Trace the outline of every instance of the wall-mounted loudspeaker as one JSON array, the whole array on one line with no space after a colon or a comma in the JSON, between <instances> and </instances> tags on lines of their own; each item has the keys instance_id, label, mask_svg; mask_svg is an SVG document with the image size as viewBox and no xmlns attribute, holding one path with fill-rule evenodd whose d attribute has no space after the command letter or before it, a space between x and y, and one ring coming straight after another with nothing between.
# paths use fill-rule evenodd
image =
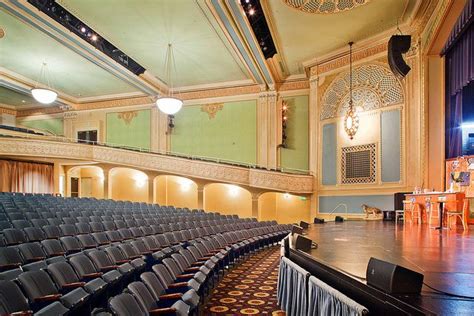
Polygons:
<instances>
[{"instance_id":1,"label":"wall-mounted loudspeaker","mask_svg":"<svg viewBox=\"0 0 474 316\"><path fill-rule=\"evenodd\" d=\"M295 225L293 225L292 228L291 233L294 234L303 234L303 228L299 226Z\"/></svg>"},{"instance_id":2,"label":"wall-mounted loudspeaker","mask_svg":"<svg viewBox=\"0 0 474 316\"><path fill-rule=\"evenodd\" d=\"M374 258L371 258L368 264L366 275L367 284L379 289L388 294L419 294L422 288L424 276L419 273L397 265Z\"/></svg>"},{"instance_id":3,"label":"wall-mounted loudspeaker","mask_svg":"<svg viewBox=\"0 0 474 316\"><path fill-rule=\"evenodd\" d=\"M312 240L308 238L301 235L297 234L294 242L295 246L295 249L307 252L311 250L313 244Z\"/></svg>"},{"instance_id":4,"label":"wall-mounted loudspeaker","mask_svg":"<svg viewBox=\"0 0 474 316\"><path fill-rule=\"evenodd\" d=\"M300 225L298 225L304 229L308 229L309 227L309 223L302 221L300 221Z\"/></svg>"},{"instance_id":5,"label":"wall-mounted loudspeaker","mask_svg":"<svg viewBox=\"0 0 474 316\"><path fill-rule=\"evenodd\" d=\"M388 45L388 59L389 65L392 71L396 76L400 77L404 77L408 74L411 69L407 64L403 58L403 54L407 53L410 48L411 44L411 35L395 35L390 38Z\"/></svg>"}]
</instances>

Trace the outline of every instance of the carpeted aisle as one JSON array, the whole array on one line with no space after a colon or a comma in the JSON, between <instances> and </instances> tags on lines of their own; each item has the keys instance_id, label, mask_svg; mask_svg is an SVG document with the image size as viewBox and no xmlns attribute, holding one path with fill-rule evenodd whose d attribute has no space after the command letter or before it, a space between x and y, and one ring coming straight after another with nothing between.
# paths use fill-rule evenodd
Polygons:
<instances>
[{"instance_id":1,"label":"carpeted aisle","mask_svg":"<svg viewBox=\"0 0 474 316\"><path fill-rule=\"evenodd\" d=\"M271 315L282 316L286 314L277 306L276 292L279 262L280 256L280 247L276 246L259 252L229 271L213 292L208 302L203 309L203 315Z\"/></svg>"}]
</instances>

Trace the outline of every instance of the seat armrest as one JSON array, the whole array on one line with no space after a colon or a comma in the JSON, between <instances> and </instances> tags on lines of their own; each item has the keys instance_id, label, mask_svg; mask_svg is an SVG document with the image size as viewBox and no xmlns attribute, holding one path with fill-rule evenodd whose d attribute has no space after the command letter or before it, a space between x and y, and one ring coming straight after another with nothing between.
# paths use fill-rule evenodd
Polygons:
<instances>
[{"instance_id":1,"label":"seat armrest","mask_svg":"<svg viewBox=\"0 0 474 316\"><path fill-rule=\"evenodd\" d=\"M159 300L163 300L176 299L176 300L181 299L182 295L182 293L175 293L171 294L167 294L159 296Z\"/></svg>"},{"instance_id":2,"label":"seat armrest","mask_svg":"<svg viewBox=\"0 0 474 316\"><path fill-rule=\"evenodd\" d=\"M129 263L129 260L123 259L125 260L120 260L116 261L116 264L120 264Z\"/></svg>"},{"instance_id":3,"label":"seat armrest","mask_svg":"<svg viewBox=\"0 0 474 316\"><path fill-rule=\"evenodd\" d=\"M20 265L21 267L21 263L9 263L11 264L0 265L0 270L6 269L6 270L19 267Z\"/></svg>"},{"instance_id":4,"label":"seat armrest","mask_svg":"<svg viewBox=\"0 0 474 316\"><path fill-rule=\"evenodd\" d=\"M84 274L83 277L88 278L96 278L101 276L104 274L101 272L98 272L94 273Z\"/></svg>"},{"instance_id":5,"label":"seat armrest","mask_svg":"<svg viewBox=\"0 0 474 316\"><path fill-rule=\"evenodd\" d=\"M179 283L175 283L168 285L169 288L173 288L186 287L188 286L188 283L186 282L177 282Z\"/></svg>"},{"instance_id":6,"label":"seat armrest","mask_svg":"<svg viewBox=\"0 0 474 316\"><path fill-rule=\"evenodd\" d=\"M206 261L212 258L212 256L206 256L198 258L198 260Z\"/></svg>"},{"instance_id":7,"label":"seat armrest","mask_svg":"<svg viewBox=\"0 0 474 316\"><path fill-rule=\"evenodd\" d=\"M54 253L50 255L52 256L63 256L67 253L65 252L57 252L59 253Z\"/></svg>"},{"instance_id":8,"label":"seat armrest","mask_svg":"<svg viewBox=\"0 0 474 316\"><path fill-rule=\"evenodd\" d=\"M55 301L59 299L63 295L59 294L50 294L52 295L48 295L36 298L36 299L33 300L36 302L42 302Z\"/></svg>"},{"instance_id":9,"label":"seat armrest","mask_svg":"<svg viewBox=\"0 0 474 316\"><path fill-rule=\"evenodd\" d=\"M176 309L174 308L161 308L157 309L154 309L150 311L149 312L150 315L159 315L168 314L176 312Z\"/></svg>"},{"instance_id":10,"label":"seat armrest","mask_svg":"<svg viewBox=\"0 0 474 316\"><path fill-rule=\"evenodd\" d=\"M31 258L27 261L30 262L34 262L44 260L47 258L45 257L35 257Z\"/></svg>"},{"instance_id":11,"label":"seat armrest","mask_svg":"<svg viewBox=\"0 0 474 316\"><path fill-rule=\"evenodd\" d=\"M32 310L28 310L26 311L21 311L15 312L8 314L11 316L26 316L33 315L33 311Z\"/></svg>"},{"instance_id":12,"label":"seat armrest","mask_svg":"<svg viewBox=\"0 0 474 316\"><path fill-rule=\"evenodd\" d=\"M190 267L188 268L187 268L183 271L188 272L195 272L199 271L199 267Z\"/></svg>"},{"instance_id":13,"label":"seat armrest","mask_svg":"<svg viewBox=\"0 0 474 316\"><path fill-rule=\"evenodd\" d=\"M116 265L110 265L112 266L107 266L101 267L101 271L108 271L116 269L118 269L118 266Z\"/></svg>"},{"instance_id":14,"label":"seat armrest","mask_svg":"<svg viewBox=\"0 0 474 316\"><path fill-rule=\"evenodd\" d=\"M70 289L75 288L82 287L87 283L85 282L74 282L72 283L66 284L62 286L63 288Z\"/></svg>"},{"instance_id":15,"label":"seat armrest","mask_svg":"<svg viewBox=\"0 0 474 316\"><path fill-rule=\"evenodd\" d=\"M177 275L177 278L190 278L194 277L194 274L193 273L189 273L187 274L183 274Z\"/></svg>"}]
</instances>

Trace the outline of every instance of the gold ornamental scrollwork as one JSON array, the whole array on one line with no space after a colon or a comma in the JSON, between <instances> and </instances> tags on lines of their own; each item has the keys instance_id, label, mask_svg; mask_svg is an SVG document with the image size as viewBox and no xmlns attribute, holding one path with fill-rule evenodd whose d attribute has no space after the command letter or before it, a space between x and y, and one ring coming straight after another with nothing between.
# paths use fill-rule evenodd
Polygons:
<instances>
[{"instance_id":1,"label":"gold ornamental scrollwork","mask_svg":"<svg viewBox=\"0 0 474 316\"><path fill-rule=\"evenodd\" d=\"M287 5L295 9L299 10L303 12L315 14L331 14L350 10L368 3L371 0L302 0L283 0Z\"/></svg>"},{"instance_id":2,"label":"gold ornamental scrollwork","mask_svg":"<svg viewBox=\"0 0 474 316\"><path fill-rule=\"evenodd\" d=\"M124 121L126 125L130 125L131 121L136 117L138 116L137 111L129 111L125 112L122 112L118 113L118 118L124 120Z\"/></svg>"},{"instance_id":3,"label":"gold ornamental scrollwork","mask_svg":"<svg viewBox=\"0 0 474 316\"><path fill-rule=\"evenodd\" d=\"M209 119L214 119L218 111L221 111L223 108L223 103L211 103L213 104L209 104L203 105L201 107L201 111L207 113L209 117Z\"/></svg>"}]
</instances>

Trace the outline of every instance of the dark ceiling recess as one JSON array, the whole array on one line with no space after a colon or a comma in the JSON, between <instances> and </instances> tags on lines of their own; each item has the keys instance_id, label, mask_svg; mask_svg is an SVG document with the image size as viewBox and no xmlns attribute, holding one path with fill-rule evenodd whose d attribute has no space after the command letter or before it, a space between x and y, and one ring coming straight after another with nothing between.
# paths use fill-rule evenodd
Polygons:
<instances>
[{"instance_id":1,"label":"dark ceiling recess","mask_svg":"<svg viewBox=\"0 0 474 316\"><path fill-rule=\"evenodd\" d=\"M91 28L77 18L63 7L53 0L28 0L28 2L66 28L77 35L82 39L102 52L133 73L139 75L145 72L145 68L132 59L123 52L101 36Z\"/></svg>"},{"instance_id":2,"label":"dark ceiling recess","mask_svg":"<svg viewBox=\"0 0 474 316\"><path fill-rule=\"evenodd\" d=\"M266 59L271 58L277 53L267 22L265 18L264 13L259 0L240 0L241 5L244 10L252 28L261 50Z\"/></svg>"}]
</instances>

